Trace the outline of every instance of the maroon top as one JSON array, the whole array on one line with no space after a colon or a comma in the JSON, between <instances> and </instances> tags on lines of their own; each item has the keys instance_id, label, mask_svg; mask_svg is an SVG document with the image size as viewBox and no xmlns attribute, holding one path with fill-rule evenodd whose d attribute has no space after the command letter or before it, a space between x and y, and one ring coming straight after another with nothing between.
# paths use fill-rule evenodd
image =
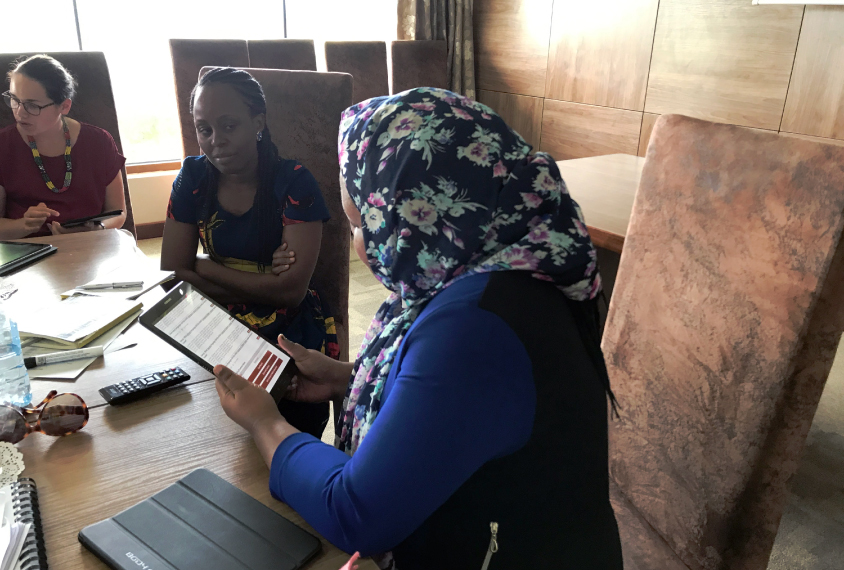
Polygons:
<instances>
[{"instance_id":1,"label":"maroon top","mask_svg":"<svg viewBox=\"0 0 844 570\"><path fill-rule=\"evenodd\" d=\"M112 137L106 130L80 122L81 130L71 149L72 179L70 187L62 193L55 193L47 187L34 160L31 149L18 132L14 124L0 130L0 186L4 187L6 196L5 218L21 219L28 208L42 202L60 213L60 217L47 219L61 222L102 213L104 204L106 188L121 170L126 159L120 154ZM48 157L42 155L44 166L53 184L60 189L64 183L66 168L64 156ZM50 235L46 225L40 231L28 236Z\"/></svg>"}]
</instances>

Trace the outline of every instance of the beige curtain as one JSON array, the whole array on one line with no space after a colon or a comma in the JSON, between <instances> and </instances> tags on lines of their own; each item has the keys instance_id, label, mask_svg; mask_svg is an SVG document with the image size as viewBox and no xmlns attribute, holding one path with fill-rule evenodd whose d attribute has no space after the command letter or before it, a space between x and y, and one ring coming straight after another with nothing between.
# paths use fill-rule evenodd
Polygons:
<instances>
[{"instance_id":1,"label":"beige curtain","mask_svg":"<svg viewBox=\"0 0 844 570\"><path fill-rule=\"evenodd\" d=\"M473 0L398 0L398 40L446 40L448 45L448 65L449 87L452 91L463 94L471 98L475 98L475 74L473 28Z\"/></svg>"}]
</instances>

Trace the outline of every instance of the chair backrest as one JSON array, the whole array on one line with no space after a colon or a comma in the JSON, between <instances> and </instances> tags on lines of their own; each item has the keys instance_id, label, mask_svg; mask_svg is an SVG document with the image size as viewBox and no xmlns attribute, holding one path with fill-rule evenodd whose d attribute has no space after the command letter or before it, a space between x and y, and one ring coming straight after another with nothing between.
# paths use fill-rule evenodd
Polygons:
<instances>
[{"instance_id":1,"label":"chair backrest","mask_svg":"<svg viewBox=\"0 0 844 570\"><path fill-rule=\"evenodd\" d=\"M448 88L447 53L447 45L445 40L427 40L423 41L393 41L391 45L392 65L392 93L396 94L417 87L427 87Z\"/></svg>"},{"instance_id":2,"label":"chair backrest","mask_svg":"<svg viewBox=\"0 0 844 570\"><path fill-rule=\"evenodd\" d=\"M249 61L246 40L207 40L169 39L179 119L182 135L183 157L202 155L198 144L193 119L189 108L191 92L198 81L201 67L248 67Z\"/></svg>"},{"instance_id":3,"label":"chair backrest","mask_svg":"<svg viewBox=\"0 0 844 570\"><path fill-rule=\"evenodd\" d=\"M314 40L298 39L280 39L278 40L248 40L249 67L254 68L317 71Z\"/></svg>"},{"instance_id":4,"label":"chair backrest","mask_svg":"<svg viewBox=\"0 0 844 570\"><path fill-rule=\"evenodd\" d=\"M320 253L312 280L323 300L327 301L336 322L342 360L348 360L348 304L350 227L342 206L340 194L337 141L341 112L352 104L352 77L348 74L301 71L254 69L247 69L261 84L267 99L267 122L274 141L283 157L298 159L316 178L332 218L324 225Z\"/></svg>"},{"instance_id":5,"label":"chair backrest","mask_svg":"<svg viewBox=\"0 0 844 570\"><path fill-rule=\"evenodd\" d=\"M102 128L111 134L120 153L123 154L114 99L107 62L102 52L77 52L54 52L46 54L62 63L71 73L78 82L77 91L69 115L73 119ZM125 167L122 171L126 208L126 218L123 227L137 238L134 219ZM12 68L19 58L34 55L36 53L16 54L0 54L0 69L3 73L5 82L5 73ZM14 122L12 111L4 105L0 105L0 129Z\"/></svg>"},{"instance_id":6,"label":"chair backrest","mask_svg":"<svg viewBox=\"0 0 844 570\"><path fill-rule=\"evenodd\" d=\"M690 569L765 570L787 497L786 481L793 475L844 327L844 191L844 148L672 115L661 116L652 136L622 254L602 344L613 388L621 407L621 419L610 423L610 472L623 494Z\"/></svg>"},{"instance_id":7,"label":"chair backrest","mask_svg":"<svg viewBox=\"0 0 844 570\"><path fill-rule=\"evenodd\" d=\"M386 42L380 41L326 41L325 46L326 69L330 72L339 72L352 74L353 79L353 99L355 103L375 97L389 95Z\"/></svg>"}]
</instances>

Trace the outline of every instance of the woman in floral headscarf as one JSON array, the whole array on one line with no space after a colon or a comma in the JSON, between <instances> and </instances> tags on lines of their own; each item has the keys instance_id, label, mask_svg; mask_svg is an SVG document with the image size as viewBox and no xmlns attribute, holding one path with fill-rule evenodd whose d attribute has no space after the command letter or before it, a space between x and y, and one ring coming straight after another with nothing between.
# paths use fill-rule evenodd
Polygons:
<instances>
[{"instance_id":1,"label":"woman in floral headscarf","mask_svg":"<svg viewBox=\"0 0 844 570\"><path fill-rule=\"evenodd\" d=\"M593 248L578 207L570 198L553 159L545 153L529 154L530 147L488 107L444 90L424 88L362 102L343 113L339 145L344 207L353 227L355 250L391 293L376 315L354 364L342 364L280 338L280 345L295 357L301 374L290 390L291 399L310 401L334 399L339 415L336 449L290 427L265 392L220 366L215 369L221 402L228 415L251 432L271 470L270 485L273 495L291 505L328 540L348 552L358 550L400 570L442 568L534 568L621 569L619 534L608 496L607 435L607 395L614 404L599 344L596 303L601 288Z\"/></svg>"}]
</instances>

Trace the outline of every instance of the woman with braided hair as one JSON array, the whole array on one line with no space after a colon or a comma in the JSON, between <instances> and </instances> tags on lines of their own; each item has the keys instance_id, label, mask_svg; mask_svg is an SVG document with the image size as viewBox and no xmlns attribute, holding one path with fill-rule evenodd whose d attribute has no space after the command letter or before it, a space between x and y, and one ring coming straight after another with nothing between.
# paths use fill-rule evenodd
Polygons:
<instances>
[{"instance_id":1,"label":"woman with braided hair","mask_svg":"<svg viewBox=\"0 0 844 570\"><path fill-rule=\"evenodd\" d=\"M297 161L280 158L266 123L266 101L260 84L246 71L230 68L214 68L201 78L191 94L190 107L203 156L186 158L174 183L168 208L162 247L161 269L174 270L177 278L190 283L229 309L230 313L273 342L281 334L335 359L339 354L333 319L310 284L320 249L323 222L330 218L315 178ZM328 419L328 404L282 401L278 409L299 429L320 437ZM277 260L286 256L286 270L277 275L271 271L275 251ZM198 242L202 244L205 255L196 255Z\"/></svg>"}]
</instances>

